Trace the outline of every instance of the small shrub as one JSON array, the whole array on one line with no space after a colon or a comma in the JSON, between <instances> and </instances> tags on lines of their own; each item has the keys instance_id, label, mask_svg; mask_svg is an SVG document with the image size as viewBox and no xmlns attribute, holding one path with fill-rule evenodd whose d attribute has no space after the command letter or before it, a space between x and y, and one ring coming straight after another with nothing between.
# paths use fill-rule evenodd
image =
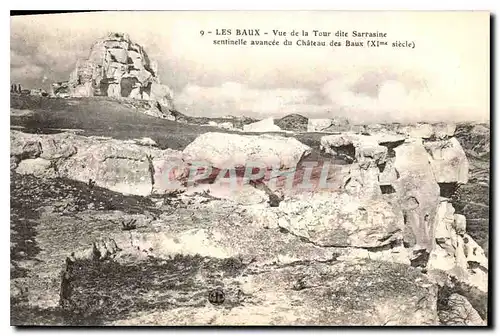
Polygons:
<instances>
[{"instance_id":1,"label":"small shrub","mask_svg":"<svg viewBox=\"0 0 500 336\"><path fill-rule=\"evenodd\" d=\"M136 221L137 223L137 219L132 219L128 221L121 220L122 226L122 230L124 231L128 231L133 230L137 228Z\"/></svg>"},{"instance_id":2,"label":"small shrub","mask_svg":"<svg viewBox=\"0 0 500 336\"><path fill-rule=\"evenodd\" d=\"M89 179L88 182L89 189L90 187L91 189L95 186L96 182L95 180L91 179Z\"/></svg>"}]
</instances>

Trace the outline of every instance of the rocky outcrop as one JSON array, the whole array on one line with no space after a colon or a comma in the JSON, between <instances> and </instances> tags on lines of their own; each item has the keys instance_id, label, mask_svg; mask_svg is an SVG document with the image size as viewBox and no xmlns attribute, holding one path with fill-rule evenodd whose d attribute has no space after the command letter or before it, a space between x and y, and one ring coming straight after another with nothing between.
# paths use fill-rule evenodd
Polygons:
<instances>
[{"instance_id":1,"label":"rocky outcrop","mask_svg":"<svg viewBox=\"0 0 500 336\"><path fill-rule=\"evenodd\" d=\"M467 299L467 298L457 293L453 293L446 299L446 303L443 308L438 311L439 318L442 324L448 326L486 326L485 322Z\"/></svg>"},{"instance_id":2,"label":"rocky outcrop","mask_svg":"<svg viewBox=\"0 0 500 336\"><path fill-rule=\"evenodd\" d=\"M435 211L440 193L439 183L450 182L465 183L468 169L467 161L455 139L444 140L438 143L451 143L452 147L439 153L431 148L437 147L434 142L424 144L421 139L415 138L405 139L403 135L375 133L371 135L363 135L351 133L325 136L321 138L321 148L327 153L342 158L352 164L350 176L344 188L352 194L364 195L372 197L378 197L383 193L389 193L394 192L403 210L407 224L414 231L415 238L408 238L408 244L415 244L430 251L432 247L433 223Z\"/></svg>"},{"instance_id":3,"label":"rocky outcrop","mask_svg":"<svg viewBox=\"0 0 500 336\"><path fill-rule=\"evenodd\" d=\"M16 172L20 174L31 174L38 177L56 177L57 175L50 161L39 157L34 159L26 159L19 162L16 167Z\"/></svg>"},{"instance_id":4,"label":"rocky outcrop","mask_svg":"<svg viewBox=\"0 0 500 336\"><path fill-rule=\"evenodd\" d=\"M453 137L456 129L455 125L451 123L439 123L435 124L421 123L407 125L401 126L398 130L398 132L406 135L413 138L434 139L444 139L448 138Z\"/></svg>"},{"instance_id":5,"label":"rocky outcrop","mask_svg":"<svg viewBox=\"0 0 500 336\"><path fill-rule=\"evenodd\" d=\"M372 248L384 246L398 245L402 243L403 221L402 213L383 200L361 200L351 197L346 194L338 194L330 193L327 198L318 196L299 199L289 199L281 202L278 209L278 226L319 246L352 247Z\"/></svg>"},{"instance_id":6,"label":"rocky outcrop","mask_svg":"<svg viewBox=\"0 0 500 336\"><path fill-rule=\"evenodd\" d=\"M232 122L224 122L218 123L214 121L209 121L207 125L207 126L216 127L228 130L237 130L234 126Z\"/></svg>"},{"instance_id":7,"label":"rocky outcrop","mask_svg":"<svg viewBox=\"0 0 500 336\"><path fill-rule=\"evenodd\" d=\"M443 270L484 291L487 291L487 260L481 247L466 235L466 218L461 214L456 214L449 200L457 185L468 182L468 161L462 148L456 138L437 140L425 140L421 137L438 138L433 135L420 134L415 138L395 133L382 133L376 129L371 135L348 133L325 136L321 138L321 150L335 157L341 158L350 164L349 174L341 191L345 192L359 200L368 199L377 200L386 199L396 207L395 214L400 214L403 220L401 227L403 243L408 249L412 264L425 266L428 258L428 268ZM427 128L435 132L434 127Z\"/></svg>"},{"instance_id":8,"label":"rocky outcrop","mask_svg":"<svg viewBox=\"0 0 500 336\"><path fill-rule=\"evenodd\" d=\"M444 270L450 273L483 291L487 293L488 287L488 261L483 250L466 232L465 216L455 214L455 210L452 205L447 199L443 199L439 205L437 212L436 221L435 240L436 244L430 255L428 267L431 269L437 269Z\"/></svg>"},{"instance_id":9,"label":"rocky outcrop","mask_svg":"<svg viewBox=\"0 0 500 336\"><path fill-rule=\"evenodd\" d=\"M281 171L295 168L300 160L310 152L310 148L293 138L268 135L257 136L219 133L206 133L201 135L181 152L168 149L162 150L152 146L109 139L89 138L68 133L63 133L52 135L37 135L11 131L11 158L12 169L18 169L18 173L42 175L51 172L50 176L64 177L83 182L95 181L96 185L127 194L146 195L153 193L163 193L182 188L190 176L193 181L200 178L194 167L201 165L203 169L211 169L214 178L219 177L222 169L236 170L239 177L244 175L246 167L262 169L262 178L265 173L272 177L273 172L279 175ZM37 159L34 161L25 161L28 159Z\"/></svg>"},{"instance_id":10,"label":"rocky outcrop","mask_svg":"<svg viewBox=\"0 0 500 336\"><path fill-rule=\"evenodd\" d=\"M149 58L144 48L131 40L127 34L117 33L110 33L107 37L100 39L93 44L87 59L79 60L67 83L60 83L53 85L53 93L57 96L66 95L76 97L107 96L117 98L125 98L149 100L157 102L167 110L173 109L173 93L169 88L161 83L158 74L157 64Z\"/></svg>"},{"instance_id":11,"label":"rocky outcrop","mask_svg":"<svg viewBox=\"0 0 500 336\"><path fill-rule=\"evenodd\" d=\"M98 186L126 194L141 195L146 195L174 190L180 187L178 180L184 175L182 153L171 149L161 150L151 146L147 146L110 139L89 138L68 133L63 133L52 135L42 135L28 134L16 131L11 131L11 157L16 158L14 168L18 173L50 177L63 177L83 182L93 181Z\"/></svg>"},{"instance_id":12,"label":"rocky outcrop","mask_svg":"<svg viewBox=\"0 0 500 336\"><path fill-rule=\"evenodd\" d=\"M446 140L430 141L424 143L425 148L429 153L431 157L430 163L436 179L438 183L457 183L464 184L468 182L469 164L466 155L462 147L456 138L451 138Z\"/></svg>"},{"instance_id":13,"label":"rocky outcrop","mask_svg":"<svg viewBox=\"0 0 500 336\"><path fill-rule=\"evenodd\" d=\"M351 164L350 174L345 183L344 187L350 194L369 197L377 197L386 191L385 187L394 188L393 185L397 178L397 173L394 167L394 159L388 155L394 153L392 148L401 144L405 140L401 136L381 134L369 136L351 133L343 133L343 134L324 136L321 139L321 144L320 149L327 153L337 158L345 161Z\"/></svg>"},{"instance_id":14,"label":"rocky outcrop","mask_svg":"<svg viewBox=\"0 0 500 336\"><path fill-rule=\"evenodd\" d=\"M350 127L348 119L343 117L336 117L332 118L315 119L313 118L308 120L307 129L308 132L335 132L348 131Z\"/></svg>"},{"instance_id":15,"label":"rocky outcrop","mask_svg":"<svg viewBox=\"0 0 500 336\"><path fill-rule=\"evenodd\" d=\"M281 128L274 123L274 119L271 117L254 123L248 124L243 126L243 131L248 132L278 132L282 131Z\"/></svg>"}]
</instances>

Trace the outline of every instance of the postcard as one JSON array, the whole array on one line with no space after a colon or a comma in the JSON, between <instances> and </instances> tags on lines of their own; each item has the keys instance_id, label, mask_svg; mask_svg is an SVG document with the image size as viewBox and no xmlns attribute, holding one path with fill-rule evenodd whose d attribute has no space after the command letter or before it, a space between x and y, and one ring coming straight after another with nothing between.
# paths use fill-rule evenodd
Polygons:
<instances>
[{"instance_id":1,"label":"postcard","mask_svg":"<svg viewBox=\"0 0 500 336\"><path fill-rule=\"evenodd\" d=\"M488 326L488 259L490 207L490 12L371 11L103 11L11 15L10 74L10 311L13 326Z\"/></svg>"}]
</instances>

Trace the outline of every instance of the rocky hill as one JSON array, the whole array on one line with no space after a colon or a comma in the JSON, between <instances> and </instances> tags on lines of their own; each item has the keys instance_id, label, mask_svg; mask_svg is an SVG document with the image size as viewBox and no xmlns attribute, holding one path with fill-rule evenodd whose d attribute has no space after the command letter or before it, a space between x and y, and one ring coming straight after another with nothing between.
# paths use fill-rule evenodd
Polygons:
<instances>
[{"instance_id":1,"label":"rocky hill","mask_svg":"<svg viewBox=\"0 0 500 336\"><path fill-rule=\"evenodd\" d=\"M277 120L275 120L275 124L284 130L295 131L307 131L308 118L298 114L292 114L281 118Z\"/></svg>"},{"instance_id":2,"label":"rocky hill","mask_svg":"<svg viewBox=\"0 0 500 336\"><path fill-rule=\"evenodd\" d=\"M469 169L476 169L466 151L478 145L462 144L452 125L376 125L334 133L250 133L153 118L121 98L29 98L15 97L17 109L11 110L11 315L13 324L98 325L242 325L484 325L488 317L488 260L470 230L469 198L463 198L460 206L455 201L456 191L470 184ZM223 184L224 177L232 177L236 186Z\"/></svg>"}]
</instances>

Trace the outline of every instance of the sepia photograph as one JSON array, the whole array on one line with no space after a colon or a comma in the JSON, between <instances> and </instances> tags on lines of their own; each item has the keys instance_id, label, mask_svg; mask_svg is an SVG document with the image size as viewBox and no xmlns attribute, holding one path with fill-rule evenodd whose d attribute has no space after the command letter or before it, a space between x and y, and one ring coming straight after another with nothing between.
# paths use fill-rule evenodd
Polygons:
<instances>
[{"instance_id":1,"label":"sepia photograph","mask_svg":"<svg viewBox=\"0 0 500 336\"><path fill-rule=\"evenodd\" d=\"M489 298L490 180L490 11L190 11L116 11L10 14L10 325L15 326L308 326L312 327L435 326L491 327Z\"/></svg>"}]
</instances>

